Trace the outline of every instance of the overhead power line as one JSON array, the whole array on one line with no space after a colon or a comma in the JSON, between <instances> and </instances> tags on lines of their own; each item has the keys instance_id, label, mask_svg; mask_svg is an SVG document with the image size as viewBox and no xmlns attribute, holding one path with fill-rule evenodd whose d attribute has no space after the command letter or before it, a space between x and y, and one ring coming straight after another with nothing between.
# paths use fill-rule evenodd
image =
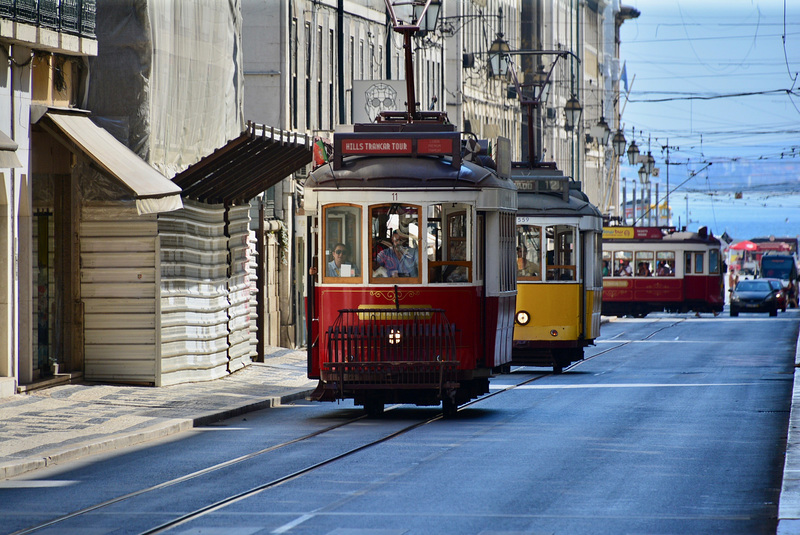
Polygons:
<instances>
[{"instance_id":1,"label":"overhead power line","mask_svg":"<svg viewBox=\"0 0 800 535\"><path fill-rule=\"evenodd\" d=\"M800 93L790 89L780 89L778 90L773 90L750 92L745 92L728 94L708 95L689 94L684 96L667 97L655 99L629 99L629 102L638 103L650 103L674 101L685 100L713 100L727 98L734 98L750 96L759 96L781 94L800 96Z\"/></svg>"}]
</instances>

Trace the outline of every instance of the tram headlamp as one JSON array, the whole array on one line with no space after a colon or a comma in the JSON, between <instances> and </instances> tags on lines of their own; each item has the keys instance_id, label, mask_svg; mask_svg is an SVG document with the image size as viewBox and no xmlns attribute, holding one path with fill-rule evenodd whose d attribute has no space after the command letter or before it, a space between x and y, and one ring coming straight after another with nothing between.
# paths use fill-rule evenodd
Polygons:
<instances>
[{"instance_id":1,"label":"tram headlamp","mask_svg":"<svg viewBox=\"0 0 800 535\"><path fill-rule=\"evenodd\" d=\"M553 328L550 332L551 336L556 337L560 334L559 333L558 330L554 329Z\"/></svg>"},{"instance_id":2,"label":"tram headlamp","mask_svg":"<svg viewBox=\"0 0 800 535\"><path fill-rule=\"evenodd\" d=\"M530 319L530 316L528 312L524 311L518 311L516 315L516 319L517 323L521 325L525 325L529 323Z\"/></svg>"},{"instance_id":3,"label":"tram headlamp","mask_svg":"<svg viewBox=\"0 0 800 535\"><path fill-rule=\"evenodd\" d=\"M388 338L389 343L393 345L398 344L401 342L401 331L398 329L391 329L389 333Z\"/></svg>"}]
</instances>

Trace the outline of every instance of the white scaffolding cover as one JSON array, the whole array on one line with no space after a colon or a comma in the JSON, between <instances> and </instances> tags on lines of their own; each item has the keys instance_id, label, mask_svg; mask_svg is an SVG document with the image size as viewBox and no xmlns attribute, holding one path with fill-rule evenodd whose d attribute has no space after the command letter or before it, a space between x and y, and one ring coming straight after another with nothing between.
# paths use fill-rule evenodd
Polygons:
<instances>
[{"instance_id":1,"label":"white scaffolding cover","mask_svg":"<svg viewBox=\"0 0 800 535\"><path fill-rule=\"evenodd\" d=\"M90 59L90 76L87 107L92 110L94 121L109 131L167 177L171 177L240 134L244 127L242 92L241 12L239 0L107 0L98 3L97 13L98 57Z\"/></svg>"}]
</instances>

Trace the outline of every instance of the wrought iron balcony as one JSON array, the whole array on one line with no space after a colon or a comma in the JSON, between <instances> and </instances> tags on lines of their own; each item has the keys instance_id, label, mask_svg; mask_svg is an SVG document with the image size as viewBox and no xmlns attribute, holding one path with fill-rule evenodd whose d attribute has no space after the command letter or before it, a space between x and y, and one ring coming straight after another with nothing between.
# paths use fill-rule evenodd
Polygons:
<instances>
[{"instance_id":1,"label":"wrought iron balcony","mask_svg":"<svg viewBox=\"0 0 800 535\"><path fill-rule=\"evenodd\" d=\"M97 0L0 0L0 18L9 19L17 23L28 24L56 31L91 39L96 39L95 31Z\"/></svg>"}]
</instances>

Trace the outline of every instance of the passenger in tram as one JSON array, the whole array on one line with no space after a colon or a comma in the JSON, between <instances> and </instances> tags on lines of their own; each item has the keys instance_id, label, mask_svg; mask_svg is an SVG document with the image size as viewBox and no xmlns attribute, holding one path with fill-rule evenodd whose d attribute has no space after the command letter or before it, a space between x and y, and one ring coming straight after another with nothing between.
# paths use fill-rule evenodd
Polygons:
<instances>
[{"instance_id":1,"label":"passenger in tram","mask_svg":"<svg viewBox=\"0 0 800 535\"><path fill-rule=\"evenodd\" d=\"M379 266L373 268L379 271L378 267L384 268L388 277L418 277L417 251L407 246L407 240L398 230L394 230L392 236L392 247L381 251L376 255L375 262Z\"/></svg>"},{"instance_id":2,"label":"passenger in tram","mask_svg":"<svg viewBox=\"0 0 800 535\"><path fill-rule=\"evenodd\" d=\"M621 261L621 266L619 272L619 276L633 276L633 270L630 264L628 259L623 258Z\"/></svg>"},{"instance_id":3,"label":"passenger in tram","mask_svg":"<svg viewBox=\"0 0 800 535\"><path fill-rule=\"evenodd\" d=\"M637 276L641 276L648 277L652 275L651 271L647 262L639 262L637 268Z\"/></svg>"},{"instance_id":4,"label":"passenger in tram","mask_svg":"<svg viewBox=\"0 0 800 535\"><path fill-rule=\"evenodd\" d=\"M607 260L603 260L603 262L602 273L604 277L609 275L609 261Z\"/></svg>"},{"instance_id":5,"label":"passenger in tram","mask_svg":"<svg viewBox=\"0 0 800 535\"><path fill-rule=\"evenodd\" d=\"M328 277L350 277L359 275L358 267L354 265L345 262L347 255L347 247L342 243L337 243L334 247L331 261L327 263L326 273Z\"/></svg>"},{"instance_id":6,"label":"passenger in tram","mask_svg":"<svg viewBox=\"0 0 800 535\"><path fill-rule=\"evenodd\" d=\"M656 272L657 276L672 276L672 271L670 267L665 260L663 260L658 262L657 270Z\"/></svg>"},{"instance_id":7,"label":"passenger in tram","mask_svg":"<svg viewBox=\"0 0 800 535\"><path fill-rule=\"evenodd\" d=\"M539 276L539 263L528 260L528 251L526 247L522 246L517 246L517 276Z\"/></svg>"}]
</instances>

